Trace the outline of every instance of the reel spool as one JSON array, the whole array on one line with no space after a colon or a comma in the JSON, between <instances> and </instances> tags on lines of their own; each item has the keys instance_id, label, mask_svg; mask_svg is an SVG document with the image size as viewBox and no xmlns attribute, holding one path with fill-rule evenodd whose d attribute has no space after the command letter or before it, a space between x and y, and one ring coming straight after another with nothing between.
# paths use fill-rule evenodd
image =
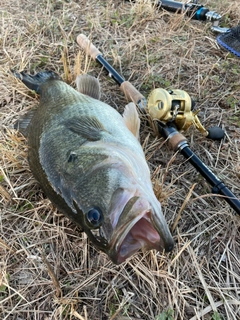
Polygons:
<instances>
[{"instance_id":1,"label":"reel spool","mask_svg":"<svg viewBox=\"0 0 240 320\"><path fill-rule=\"evenodd\" d=\"M147 109L152 119L159 120L165 123L170 122L174 122L177 129L181 131L186 131L192 124L205 136L210 139L217 140L221 140L224 136L224 131L219 127L214 127L207 130L201 123L197 115L199 111L194 112L192 111L194 107L195 103L191 98L188 93L184 91L179 89L173 90L166 90L161 88L157 88L151 92L148 98L147 105Z\"/></svg>"}]
</instances>

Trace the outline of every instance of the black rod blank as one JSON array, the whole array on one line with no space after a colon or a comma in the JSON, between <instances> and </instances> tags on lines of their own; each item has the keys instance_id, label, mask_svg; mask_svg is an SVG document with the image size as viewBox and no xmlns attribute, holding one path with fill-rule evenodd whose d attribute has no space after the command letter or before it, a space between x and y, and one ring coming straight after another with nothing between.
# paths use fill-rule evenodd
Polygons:
<instances>
[{"instance_id":1,"label":"black rod blank","mask_svg":"<svg viewBox=\"0 0 240 320\"><path fill-rule=\"evenodd\" d=\"M222 195L228 204L234 209L236 213L240 215L240 202L236 197L227 187L221 180L219 180L217 176L206 166L190 148L188 145L181 147L180 151L184 156L197 170L208 182L213 188L212 191L214 194L218 194Z\"/></svg>"}]
</instances>

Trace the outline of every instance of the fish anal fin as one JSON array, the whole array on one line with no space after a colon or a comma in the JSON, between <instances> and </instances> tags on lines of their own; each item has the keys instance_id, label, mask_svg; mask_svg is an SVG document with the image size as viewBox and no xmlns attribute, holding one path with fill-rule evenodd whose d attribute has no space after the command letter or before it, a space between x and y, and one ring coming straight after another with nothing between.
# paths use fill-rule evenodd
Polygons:
<instances>
[{"instance_id":1,"label":"fish anal fin","mask_svg":"<svg viewBox=\"0 0 240 320\"><path fill-rule=\"evenodd\" d=\"M66 127L73 132L80 135L88 140L92 141L96 141L101 139L102 135L103 132L107 132L107 131L102 124L97 118L88 116L84 116L80 118L74 118L70 119L65 122Z\"/></svg>"},{"instance_id":2,"label":"fish anal fin","mask_svg":"<svg viewBox=\"0 0 240 320\"><path fill-rule=\"evenodd\" d=\"M76 80L76 84L78 91L93 98L100 100L100 84L97 78L94 77L86 74L82 75L77 76Z\"/></svg>"},{"instance_id":3,"label":"fish anal fin","mask_svg":"<svg viewBox=\"0 0 240 320\"><path fill-rule=\"evenodd\" d=\"M133 102L130 102L130 103L126 105L124 110L123 117L125 123L127 127L134 135L137 139L139 139L140 121L139 116L137 111L136 106Z\"/></svg>"}]
</instances>

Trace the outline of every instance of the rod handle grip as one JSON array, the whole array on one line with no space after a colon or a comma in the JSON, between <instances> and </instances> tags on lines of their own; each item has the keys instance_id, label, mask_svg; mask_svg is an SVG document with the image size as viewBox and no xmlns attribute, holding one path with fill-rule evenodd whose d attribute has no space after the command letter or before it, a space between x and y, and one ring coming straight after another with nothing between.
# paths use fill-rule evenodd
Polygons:
<instances>
[{"instance_id":1,"label":"rod handle grip","mask_svg":"<svg viewBox=\"0 0 240 320\"><path fill-rule=\"evenodd\" d=\"M90 55L95 61L98 55L102 55L101 53L91 42L84 34L79 34L76 40L79 46L85 51L87 55Z\"/></svg>"},{"instance_id":2,"label":"rod handle grip","mask_svg":"<svg viewBox=\"0 0 240 320\"><path fill-rule=\"evenodd\" d=\"M146 100L144 96L128 81L124 81L120 86L121 91L124 93L128 101L132 101L136 104L139 105L141 101L142 103L140 104L143 104L145 108L146 106ZM141 108L141 105L140 106Z\"/></svg>"},{"instance_id":3,"label":"rod handle grip","mask_svg":"<svg viewBox=\"0 0 240 320\"><path fill-rule=\"evenodd\" d=\"M169 138L169 144L173 151L176 152L183 143L187 143L187 141L186 137L182 134L178 132L176 134Z\"/></svg>"}]
</instances>

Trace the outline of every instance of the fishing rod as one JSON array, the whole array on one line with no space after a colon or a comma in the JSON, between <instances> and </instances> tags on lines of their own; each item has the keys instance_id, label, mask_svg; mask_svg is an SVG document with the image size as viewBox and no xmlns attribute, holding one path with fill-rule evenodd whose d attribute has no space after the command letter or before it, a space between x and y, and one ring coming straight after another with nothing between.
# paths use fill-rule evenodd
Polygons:
<instances>
[{"instance_id":1,"label":"fishing rod","mask_svg":"<svg viewBox=\"0 0 240 320\"><path fill-rule=\"evenodd\" d=\"M81 34L77 38L78 45L89 55L95 60L99 62L102 67L106 70L111 78L118 84L128 100L129 101L133 101L143 113L148 112L157 122L159 133L161 135L166 139L167 139L174 152L179 151L195 168L208 182L212 187L212 191L213 193L222 195L228 204L234 209L236 213L240 215L240 202L236 197L218 177L210 170L190 148L186 138L178 130L186 129L192 124L198 125L200 122L196 115L190 110L193 103L190 103L190 97L186 96L186 92L178 90L177 100L168 98L175 92L172 90L168 91L163 89L154 89L147 100L130 82L125 80L104 58L100 51L95 47L85 35ZM222 135L221 128L217 127L213 128L213 132L207 130L201 125L205 134L212 136L218 139ZM184 114L185 109L187 109L188 116L186 118ZM160 111L159 118L156 117L157 113L156 110Z\"/></svg>"},{"instance_id":2,"label":"fishing rod","mask_svg":"<svg viewBox=\"0 0 240 320\"><path fill-rule=\"evenodd\" d=\"M170 12L179 13L183 13L190 18L194 20L204 21L208 21L212 23L211 30L214 32L219 34L216 39L218 44L238 57L240 57L240 25L231 28L221 27L220 25L220 21L222 17L221 15L214 11L210 11L209 9L198 3L198 0L195 0L191 3L185 3L172 0L158 0L156 4L156 8L162 9Z\"/></svg>"},{"instance_id":3,"label":"fishing rod","mask_svg":"<svg viewBox=\"0 0 240 320\"><path fill-rule=\"evenodd\" d=\"M208 130L203 127L197 115L199 111L193 112L193 110L195 103L190 97L186 91L180 90L167 90L160 88L153 90L148 99L148 104L146 99L130 82L125 80L104 58L102 54L89 40L85 35L81 34L77 37L77 42L81 48L83 48L87 54L97 61L107 70L109 75L120 87L121 91L123 91L128 101L134 101L138 106L142 112L145 112L147 108L149 113L152 118L156 118L165 122L174 121L175 124L178 130L186 130L193 124L205 136L210 139L217 140L221 140L224 136L224 131L219 127L208 128Z\"/></svg>"},{"instance_id":4,"label":"fishing rod","mask_svg":"<svg viewBox=\"0 0 240 320\"><path fill-rule=\"evenodd\" d=\"M202 5L198 4L198 0L196 0L192 3L184 3L175 1L167 0L159 0L157 6L160 8L164 9L168 11L181 13L183 12L192 19L204 21L208 21L212 22L211 30L219 34L216 39L218 44L238 57L240 57L240 25L231 28L221 27L219 24L221 19L221 15L214 11L211 11Z\"/></svg>"},{"instance_id":5,"label":"fishing rod","mask_svg":"<svg viewBox=\"0 0 240 320\"><path fill-rule=\"evenodd\" d=\"M220 27L219 24L221 17L222 19L221 15L214 11L211 11L207 8L200 4L199 4L197 0L191 3L184 3L175 1L167 0L159 0L157 4L158 7L168 11L180 13L184 13L189 17L192 19L196 20L205 21L209 21L213 23L211 29L215 32L221 33L225 33L229 30L228 28Z\"/></svg>"},{"instance_id":6,"label":"fishing rod","mask_svg":"<svg viewBox=\"0 0 240 320\"><path fill-rule=\"evenodd\" d=\"M198 0L196 0L191 3L185 3L172 0L158 0L155 4L157 8L163 9L174 13L183 13L187 16L194 20L205 21L213 22L212 23L212 28L211 26L212 31L219 33L226 33L229 29L230 28L220 27L219 24L222 17L222 16L215 11L210 11L209 9L198 3ZM132 0L128 0L126 1L130 1Z\"/></svg>"}]
</instances>

